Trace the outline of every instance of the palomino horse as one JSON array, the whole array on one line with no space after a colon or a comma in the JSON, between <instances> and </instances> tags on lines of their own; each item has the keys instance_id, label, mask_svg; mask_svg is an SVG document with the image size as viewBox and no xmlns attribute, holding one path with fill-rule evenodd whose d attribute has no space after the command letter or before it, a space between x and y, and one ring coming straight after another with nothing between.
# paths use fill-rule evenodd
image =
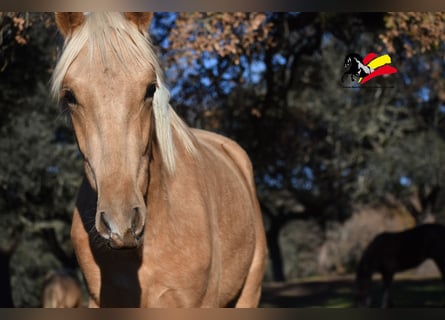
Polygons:
<instances>
[{"instance_id":1,"label":"palomino horse","mask_svg":"<svg viewBox=\"0 0 445 320\"><path fill-rule=\"evenodd\" d=\"M381 305L381 307L388 307L392 305L390 293L390 287L395 273L401 271L416 267L426 260L431 259L435 262L441 273L445 282L445 226L438 224L424 224L417 227L400 232L384 232L378 235L374 239L365 250L358 265L356 274L357 294L357 305L370 306L371 302L369 292L372 281L372 274L375 272L381 273L383 282L384 290Z\"/></svg>"},{"instance_id":2,"label":"palomino horse","mask_svg":"<svg viewBox=\"0 0 445 320\"><path fill-rule=\"evenodd\" d=\"M152 13L56 13L56 22L65 39L64 49L53 75L53 91L70 114L79 149L83 157L86 177L80 189L73 217L71 235L76 254L88 287L91 307L218 307L222 306L253 307L258 305L267 251L262 217L256 195L251 164L245 152L233 141L209 132L188 128L169 105L169 97L156 56L146 33Z\"/></svg>"},{"instance_id":3,"label":"palomino horse","mask_svg":"<svg viewBox=\"0 0 445 320\"><path fill-rule=\"evenodd\" d=\"M76 308L82 306L82 293L79 280L72 274L65 270L59 270L57 271L52 271L47 274L42 291L41 298L42 307L47 308Z\"/></svg>"}]
</instances>

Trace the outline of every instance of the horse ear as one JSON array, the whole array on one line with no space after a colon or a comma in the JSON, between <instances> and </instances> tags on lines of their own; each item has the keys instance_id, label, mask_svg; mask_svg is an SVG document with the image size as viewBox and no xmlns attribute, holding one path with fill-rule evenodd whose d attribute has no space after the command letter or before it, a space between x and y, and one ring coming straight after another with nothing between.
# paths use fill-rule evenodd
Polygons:
<instances>
[{"instance_id":1,"label":"horse ear","mask_svg":"<svg viewBox=\"0 0 445 320\"><path fill-rule=\"evenodd\" d=\"M66 37L70 35L74 30L82 24L85 18L84 14L81 12L55 12L55 18L58 28L64 37Z\"/></svg>"},{"instance_id":2,"label":"horse ear","mask_svg":"<svg viewBox=\"0 0 445 320\"><path fill-rule=\"evenodd\" d=\"M135 24L141 32L147 32L147 30L152 20L153 14L154 13L148 12L125 12L124 14L127 19Z\"/></svg>"}]
</instances>

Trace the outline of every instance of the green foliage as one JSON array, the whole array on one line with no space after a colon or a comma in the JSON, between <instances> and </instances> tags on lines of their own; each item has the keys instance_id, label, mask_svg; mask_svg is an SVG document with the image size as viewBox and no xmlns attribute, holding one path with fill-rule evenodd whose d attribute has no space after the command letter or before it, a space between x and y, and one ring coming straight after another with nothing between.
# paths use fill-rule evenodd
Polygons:
<instances>
[{"instance_id":1,"label":"green foliage","mask_svg":"<svg viewBox=\"0 0 445 320\"><path fill-rule=\"evenodd\" d=\"M246 59L240 58L238 64L228 56L205 52L180 73L186 94L182 90L173 104L194 125L220 132L235 139L247 150L253 162L259 195L267 222L269 241L274 241L275 229L285 226L290 220L302 217L314 219L324 231L328 223L346 221L353 212L352 207L358 203L384 203L388 196L403 200L411 199L418 189L420 210L439 218L445 210L439 196L432 196L428 190L443 190L441 159L444 152L443 137L444 93L443 95L444 45L430 46L428 50L414 50L421 42L410 42L413 33L386 23L392 14L376 13L274 13L267 16L267 23L274 25L269 34L275 45L267 46L260 42ZM355 51L363 56L370 52L385 54L388 34L394 36L400 41L399 51L391 52L392 64L399 71L395 74L373 79L366 88L344 88L341 80L345 55ZM254 82L252 63L263 65L264 69ZM293 214L294 203L299 203L304 209L301 214ZM423 23L430 21L436 30L437 23L426 14ZM180 51L169 48L170 56L181 55ZM223 89L231 83L237 84L228 93ZM281 247L282 255L287 260L288 249ZM287 201L282 194L291 195L295 201ZM209 67L206 62L209 58L217 60ZM404 48L411 47L409 56ZM354 268L353 261L347 267ZM200 81L205 76L206 82Z\"/></svg>"},{"instance_id":2,"label":"green foliage","mask_svg":"<svg viewBox=\"0 0 445 320\"><path fill-rule=\"evenodd\" d=\"M10 253L14 303L18 306L39 306L40 286L47 271L55 267L63 267L62 263L54 253L55 249L48 244L47 230L55 230L58 235L56 246L65 250L67 255L73 254L69 237L69 228L75 197L82 173L81 162L66 115L62 115L55 102L49 95L49 81L56 50L55 28L48 14L8 13L0 16L3 43L1 54L3 69L0 74L0 110L3 115L0 121L0 219L1 234L0 245L5 248L12 243L15 250ZM22 25L17 25L17 21L23 21Z\"/></svg>"}]
</instances>

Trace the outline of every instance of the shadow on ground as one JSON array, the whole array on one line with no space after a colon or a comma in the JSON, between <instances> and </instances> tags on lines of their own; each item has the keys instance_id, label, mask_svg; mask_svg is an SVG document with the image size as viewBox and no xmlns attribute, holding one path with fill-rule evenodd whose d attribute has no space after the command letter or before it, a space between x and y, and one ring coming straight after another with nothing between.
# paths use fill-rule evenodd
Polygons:
<instances>
[{"instance_id":1,"label":"shadow on ground","mask_svg":"<svg viewBox=\"0 0 445 320\"><path fill-rule=\"evenodd\" d=\"M272 282L264 283L262 297L260 303L260 307L269 308L310 308L314 307L341 308L350 308L354 307L354 278L350 276L339 278L335 278L297 281L293 282ZM394 303L394 307L401 308L441 308L445 307L445 288L440 278L405 278L401 279L396 277L392 290ZM381 298L382 290L380 278L374 279L371 293L372 299L372 307L378 307Z\"/></svg>"}]
</instances>

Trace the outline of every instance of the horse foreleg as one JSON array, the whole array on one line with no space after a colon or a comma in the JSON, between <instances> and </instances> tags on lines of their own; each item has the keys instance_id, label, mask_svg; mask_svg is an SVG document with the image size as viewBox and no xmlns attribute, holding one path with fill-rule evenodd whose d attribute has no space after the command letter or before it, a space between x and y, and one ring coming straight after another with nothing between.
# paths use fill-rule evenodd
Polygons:
<instances>
[{"instance_id":1,"label":"horse foreleg","mask_svg":"<svg viewBox=\"0 0 445 320\"><path fill-rule=\"evenodd\" d=\"M244 286L238 299L235 305L236 308L253 308L258 307L259 302L261 294L263 274L263 267L255 262L251 267L247 276Z\"/></svg>"},{"instance_id":2,"label":"horse foreleg","mask_svg":"<svg viewBox=\"0 0 445 320\"><path fill-rule=\"evenodd\" d=\"M392 307L393 305L390 289L393 279L393 273L382 273L383 281L383 294L382 299L381 308L385 308Z\"/></svg>"},{"instance_id":3,"label":"horse foreleg","mask_svg":"<svg viewBox=\"0 0 445 320\"><path fill-rule=\"evenodd\" d=\"M263 236L263 233L258 232L256 248L252 262L243 287L241 291L240 295L235 305L236 308L249 308L258 307L261 295L262 285L262 281L264 276L264 272L266 264L267 253L265 236Z\"/></svg>"},{"instance_id":4,"label":"horse foreleg","mask_svg":"<svg viewBox=\"0 0 445 320\"><path fill-rule=\"evenodd\" d=\"M88 304L88 308L99 308L99 306L96 301L95 299L90 298Z\"/></svg>"}]
</instances>

